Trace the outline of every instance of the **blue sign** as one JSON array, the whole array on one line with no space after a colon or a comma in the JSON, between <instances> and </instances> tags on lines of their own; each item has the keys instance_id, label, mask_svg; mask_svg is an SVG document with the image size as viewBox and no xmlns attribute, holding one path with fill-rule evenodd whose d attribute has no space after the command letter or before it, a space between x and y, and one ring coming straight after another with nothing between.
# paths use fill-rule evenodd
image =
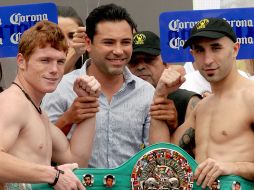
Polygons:
<instances>
[{"instance_id":1,"label":"blue sign","mask_svg":"<svg viewBox=\"0 0 254 190\"><path fill-rule=\"evenodd\" d=\"M163 62L180 62L193 61L193 58L189 52L189 48L183 49L184 42L189 38L191 28L200 20L204 18L212 17L223 18L231 25L237 36L237 40L241 45L239 53L237 59L254 59L254 31L253 27L254 21L254 8L238 8L236 9L225 9L209 10L187 11L165 12L161 14L159 19L160 25L161 52Z\"/></svg>"},{"instance_id":2,"label":"blue sign","mask_svg":"<svg viewBox=\"0 0 254 190\"><path fill-rule=\"evenodd\" d=\"M32 26L37 22L41 20L48 20L57 23L57 9L55 4L51 3L40 3L38 4L32 4L9 6L0 6L0 58L5 57L16 57L18 50L18 46L19 40L23 32Z\"/></svg>"}]
</instances>

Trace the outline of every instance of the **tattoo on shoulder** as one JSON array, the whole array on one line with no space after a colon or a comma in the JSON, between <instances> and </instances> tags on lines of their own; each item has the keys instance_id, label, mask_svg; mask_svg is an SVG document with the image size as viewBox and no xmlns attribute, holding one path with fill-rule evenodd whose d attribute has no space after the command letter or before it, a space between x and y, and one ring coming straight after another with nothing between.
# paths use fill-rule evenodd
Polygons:
<instances>
[{"instance_id":1,"label":"tattoo on shoulder","mask_svg":"<svg viewBox=\"0 0 254 190\"><path fill-rule=\"evenodd\" d=\"M193 96L191 99L191 108L194 109L195 107L201 99L197 96Z\"/></svg>"},{"instance_id":2,"label":"tattoo on shoulder","mask_svg":"<svg viewBox=\"0 0 254 190\"><path fill-rule=\"evenodd\" d=\"M195 129L191 127L192 128L187 129L181 138L179 142L179 146L189 153L192 152L195 147Z\"/></svg>"}]
</instances>

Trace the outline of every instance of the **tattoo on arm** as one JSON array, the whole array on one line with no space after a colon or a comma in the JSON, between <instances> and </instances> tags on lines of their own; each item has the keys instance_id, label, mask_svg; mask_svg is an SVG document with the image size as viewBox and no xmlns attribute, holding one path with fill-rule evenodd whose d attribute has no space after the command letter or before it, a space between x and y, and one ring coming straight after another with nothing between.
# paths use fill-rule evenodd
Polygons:
<instances>
[{"instance_id":1,"label":"tattoo on arm","mask_svg":"<svg viewBox=\"0 0 254 190\"><path fill-rule=\"evenodd\" d=\"M187 152L193 156L193 150L195 147L195 129L191 127L188 129L187 129L181 138L179 142L179 146L185 150Z\"/></svg>"},{"instance_id":2,"label":"tattoo on arm","mask_svg":"<svg viewBox=\"0 0 254 190\"><path fill-rule=\"evenodd\" d=\"M197 104L201 99L197 96L193 96L191 99L191 109L193 110Z\"/></svg>"}]
</instances>

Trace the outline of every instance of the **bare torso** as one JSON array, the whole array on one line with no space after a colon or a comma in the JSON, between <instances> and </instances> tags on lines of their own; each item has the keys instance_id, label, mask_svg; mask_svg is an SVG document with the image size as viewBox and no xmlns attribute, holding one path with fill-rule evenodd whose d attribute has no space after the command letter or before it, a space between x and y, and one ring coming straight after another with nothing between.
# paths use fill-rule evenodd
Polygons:
<instances>
[{"instance_id":1,"label":"bare torso","mask_svg":"<svg viewBox=\"0 0 254 190\"><path fill-rule=\"evenodd\" d=\"M0 94L0 101L3 102L1 106L0 113L1 115L5 115L6 117L1 116L1 121L4 120L4 126L0 125L0 130L1 138L8 138L5 144L0 144L1 148L6 152L14 156L30 162L41 164L50 165L51 158L52 154L52 143L49 122L47 116L43 114L39 114L31 103L27 99L21 91L16 87L14 86Z\"/></svg>"},{"instance_id":2,"label":"bare torso","mask_svg":"<svg viewBox=\"0 0 254 190\"><path fill-rule=\"evenodd\" d=\"M253 150L254 138L253 124L254 118L254 109L253 105L254 99L254 86L253 82L249 82L246 78L235 90L219 95L211 95L203 100L196 109L195 129L196 141L196 149L195 158L200 163L209 157L223 162L231 161L229 162L239 162L243 161L254 162L254 154Z\"/></svg>"}]
</instances>

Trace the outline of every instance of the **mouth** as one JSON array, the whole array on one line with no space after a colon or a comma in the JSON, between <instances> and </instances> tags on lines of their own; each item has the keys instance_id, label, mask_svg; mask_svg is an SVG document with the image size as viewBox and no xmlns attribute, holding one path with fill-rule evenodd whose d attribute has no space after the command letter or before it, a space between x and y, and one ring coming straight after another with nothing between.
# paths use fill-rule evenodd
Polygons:
<instances>
[{"instance_id":1,"label":"mouth","mask_svg":"<svg viewBox=\"0 0 254 190\"><path fill-rule=\"evenodd\" d=\"M112 64L118 66L116 65L121 65L125 64L127 59L125 58L116 58L114 59L108 59Z\"/></svg>"},{"instance_id":2,"label":"mouth","mask_svg":"<svg viewBox=\"0 0 254 190\"><path fill-rule=\"evenodd\" d=\"M217 69L205 69L204 72L209 76L214 75Z\"/></svg>"},{"instance_id":3,"label":"mouth","mask_svg":"<svg viewBox=\"0 0 254 190\"><path fill-rule=\"evenodd\" d=\"M138 77L143 78L141 79L145 80L149 78L149 75L147 75L141 74L143 75L138 75Z\"/></svg>"},{"instance_id":4,"label":"mouth","mask_svg":"<svg viewBox=\"0 0 254 190\"><path fill-rule=\"evenodd\" d=\"M58 82L59 80L59 78L51 78L45 77L46 80L50 82Z\"/></svg>"}]
</instances>

